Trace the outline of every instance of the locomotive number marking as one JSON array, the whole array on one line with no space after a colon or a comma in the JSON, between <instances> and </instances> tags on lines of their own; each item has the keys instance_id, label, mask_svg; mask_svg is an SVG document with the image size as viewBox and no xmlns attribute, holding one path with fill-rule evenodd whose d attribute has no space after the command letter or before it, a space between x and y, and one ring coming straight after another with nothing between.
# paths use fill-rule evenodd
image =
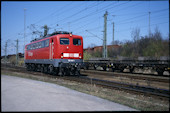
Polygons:
<instances>
[{"instance_id":1,"label":"locomotive number marking","mask_svg":"<svg viewBox=\"0 0 170 113\"><path fill-rule=\"evenodd\" d=\"M70 57L74 57L74 54L70 54Z\"/></svg>"},{"instance_id":2,"label":"locomotive number marking","mask_svg":"<svg viewBox=\"0 0 170 113\"><path fill-rule=\"evenodd\" d=\"M75 62L75 60L69 59L68 58L68 62Z\"/></svg>"}]
</instances>

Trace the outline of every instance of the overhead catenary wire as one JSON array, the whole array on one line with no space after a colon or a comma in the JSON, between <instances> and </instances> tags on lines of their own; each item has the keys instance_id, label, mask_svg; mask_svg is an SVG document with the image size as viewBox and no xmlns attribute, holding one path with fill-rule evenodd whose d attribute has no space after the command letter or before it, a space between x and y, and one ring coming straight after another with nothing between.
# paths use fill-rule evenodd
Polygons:
<instances>
[{"instance_id":1,"label":"overhead catenary wire","mask_svg":"<svg viewBox=\"0 0 170 113\"><path fill-rule=\"evenodd\" d=\"M90 16L92 16L92 14L95 15L102 11L108 10L110 8L105 7L108 9L104 9L98 10L98 12L95 11L88 14L82 17L76 19L70 22L74 22L74 23L79 21ZM122 5L126 3L129 3L127 2L120 4L115 6L114 8L118 6ZM113 8L113 7L114 6L110 7ZM109 4L109 6L110 6L110 5Z\"/></svg>"},{"instance_id":2,"label":"overhead catenary wire","mask_svg":"<svg viewBox=\"0 0 170 113\"><path fill-rule=\"evenodd\" d=\"M148 12L144 12L143 14L135 17L123 20L121 21L125 21L129 20L140 17L149 15L146 13ZM168 8L164 9L153 11L153 13L155 13L167 10L167 9ZM100 26L96 27L88 30L91 30L96 29L102 27ZM116 24L118 23L117 21ZM88 25L87 23L86 25ZM135 5L136 5L136 4L135 3ZM121 24L121 23L120 22L120 24ZM77 27L77 29L78 29L78 28Z\"/></svg>"},{"instance_id":3,"label":"overhead catenary wire","mask_svg":"<svg viewBox=\"0 0 170 113\"><path fill-rule=\"evenodd\" d=\"M148 13L146 11L144 14L134 17L126 19L125 19L114 23L117 24L123 24L130 23L135 20L131 20L133 19L143 17L148 15ZM167 9L168 8L164 9L153 11L154 13L161 12L167 10ZM94 30L95 28L95 30L102 27L102 25L98 26L87 30ZM130 22L125 22L123 21L128 21L126 20L130 20ZM111 23L109 24L108 25L108 26L113 24ZM121 22L123 23L118 23ZM156 16L155 18L157 18Z\"/></svg>"},{"instance_id":4,"label":"overhead catenary wire","mask_svg":"<svg viewBox=\"0 0 170 113\"><path fill-rule=\"evenodd\" d=\"M98 13L100 12L99 11L104 11L104 10L108 9L108 6L111 6L112 9L114 7L110 5L113 5L111 4L108 5L103 8L106 8L106 9L101 8L103 9L98 10L98 11L98 12L94 11L84 16L71 21L68 22L74 23L80 20L84 20L82 19L86 18L90 16L96 15ZM121 5L125 4L125 3L121 3L123 4L116 5L114 8ZM125 2L127 3L129 2ZM116 1L116 3L117 3L117 2ZM92 15L92 14L93 14L94 15Z\"/></svg>"},{"instance_id":5,"label":"overhead catenary wire","mask_svg":"<svg viewBox=\"0 0 170 113\"><path fill-rule=\"evenodd\" d=\"M65 20L69 18L69 19L75 16L76 15L80 14L82 12L94 7L98 5L99 4L94 5L93 3L91 6L84 8L84 9L77 12L73 14L72 15L58 21L56 22L59 22ZM75 22L73 21L68 21L71 23ZM66 24L67 22L63 23ZM52 25L51 23L50 25ZM54 24L54 23L53 22L53 24Z\"/></svg>"}]
</instances>

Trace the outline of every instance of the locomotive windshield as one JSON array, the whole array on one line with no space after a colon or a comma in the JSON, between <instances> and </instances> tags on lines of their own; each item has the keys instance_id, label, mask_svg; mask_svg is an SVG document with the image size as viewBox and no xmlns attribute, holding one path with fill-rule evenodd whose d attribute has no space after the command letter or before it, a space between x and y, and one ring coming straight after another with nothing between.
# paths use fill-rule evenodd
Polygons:
<instances>
[{"instance_id":1,"label":"locomotive windshield","mask_svg":"<svg viewBox=\"0 0 170 113\"><path fill-rule=\"evenodd\" d=\"M69 45L69 39L67 38L60 38L60 44L63 45Z\"/></svg>"},{"instance_id":2,"label":"locomotive windshield","mask_svg":"<svg viewBox=\"0 0 170 113\"><path fill-rule=\"evenodd\" d=\"M73 44L76 45L81 45L81 39L73 39Z\"/></svg>"}]
</instances>

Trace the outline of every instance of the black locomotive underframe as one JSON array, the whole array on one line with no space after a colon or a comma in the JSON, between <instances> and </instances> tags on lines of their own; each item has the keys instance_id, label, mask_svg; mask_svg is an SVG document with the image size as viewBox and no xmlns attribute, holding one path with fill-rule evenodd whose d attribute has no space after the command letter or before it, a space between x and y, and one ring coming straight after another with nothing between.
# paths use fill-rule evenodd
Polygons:
<instances>
[{"instance_id":1,"label":"black locomotive underframe","mask_svg":"<svg viewBox=\"0 0 170 113\"><path fill-rule=\"evenodd\" d=\"M32 60L25 60L26 67L28 71L40 71L44 73L47 73L57 75L79 75L83 60L81 59L34 59Z\"/></svg>"}]
</instances>

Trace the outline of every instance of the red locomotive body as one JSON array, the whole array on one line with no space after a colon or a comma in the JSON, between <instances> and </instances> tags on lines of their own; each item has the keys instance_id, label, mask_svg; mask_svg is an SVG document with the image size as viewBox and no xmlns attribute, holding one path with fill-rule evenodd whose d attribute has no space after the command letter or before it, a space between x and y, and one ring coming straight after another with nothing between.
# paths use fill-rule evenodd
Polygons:
<instances>
[{"instance_id":1,"label":"red locomotive body","mask_svg":"<svg viewBox=\"0 0 170 113\"><path fill-rule=\"evenodd\" d=\"M67 74L74 71L78 69L79 65L83 62L83 39L81 36L75 35L70 34L72 33L64 32L57 32L56 34L48 37L42 38L38 40L34 41L30 43L25 46L25 63L28 70L39 70L43 72L54 73L52 72L57 72L57 73L61 71L62 74Z\"/></svg>"}]
</instances>

